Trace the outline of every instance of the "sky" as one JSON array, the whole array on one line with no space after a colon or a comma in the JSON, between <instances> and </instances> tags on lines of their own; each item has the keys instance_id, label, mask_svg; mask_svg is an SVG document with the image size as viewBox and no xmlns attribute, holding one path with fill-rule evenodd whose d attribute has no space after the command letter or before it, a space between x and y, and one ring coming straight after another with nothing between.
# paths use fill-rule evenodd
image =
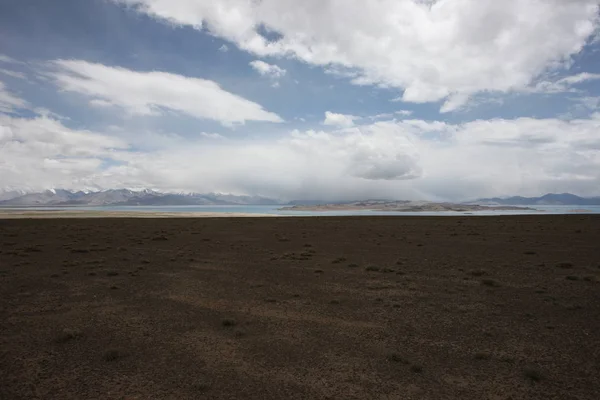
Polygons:
<instances>
[{"instance_id":1,"label":"sky","mask_svg":"<svg viewBox=\"0 0 600 400\"><path fill-rule=\"evenodd\" d=\"M36 191L53 188L98 190L124 188L180 192L213 192L264 196L281 199L356 200L374 198L459 201L485 197L569 192L584 196L600 196L600 0L203 0L5 0L0 3L0 190Z\"/></svg>"}]
</instances>

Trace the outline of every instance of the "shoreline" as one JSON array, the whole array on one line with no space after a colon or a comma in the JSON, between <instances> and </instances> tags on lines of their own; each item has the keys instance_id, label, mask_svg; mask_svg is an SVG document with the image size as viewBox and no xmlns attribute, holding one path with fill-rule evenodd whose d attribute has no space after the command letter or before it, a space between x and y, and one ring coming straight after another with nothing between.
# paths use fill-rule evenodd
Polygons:
<instances>
[{"instance_id":1,"label":"shoreline","mask_svg":"<svg viewBox=\"0 0 600 400\"><path fill-rule=\"evenodd\" d=\"M125 218L147 219L152 218L237 218L260 218L264 217L287 218L294 217L298 218L315 217L408 217L490 217L538 216L543 215L549 216L568 215L594 215L598 213L588 209L571 209L561 213L554 213L543 210L535 210L525 213L503 213L501 209L491 213L480 213L476 211L468 211L452 213L445 211L422 211L418 212L410 211L401 212L397 211L382 212L374 209L375 214L366 214L362 213L356 214L329 214L332 210L321 210L300 214L268 213L206 211L192 211L188 212L145 210L129 210L123 211L95 210L52 209L36 210L0 208L0 220L9 219L57 219L74 218L78 219Z\"/></svg>"}]
</instances>

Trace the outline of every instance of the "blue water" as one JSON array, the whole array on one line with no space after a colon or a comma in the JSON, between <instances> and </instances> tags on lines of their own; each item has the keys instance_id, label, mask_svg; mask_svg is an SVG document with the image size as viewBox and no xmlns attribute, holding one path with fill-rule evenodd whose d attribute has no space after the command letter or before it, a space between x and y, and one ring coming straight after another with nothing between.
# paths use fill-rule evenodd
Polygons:
<instances>
[{"instance_id":1,"label":"blue water","mask_svg":"<svg viewBox=\"0 0 600 400\"><path fill-rule=\"evenodd\" d=\"M387 216L393 215L412 216L446 216L469 215L485 216L494 215L523 215L566 214L600 214L600 206L528 206L536 210L517 210L456 212L452 211L436 212L403 212L360 210L336 211L283 211L278 209L283 206L243 205L237 206L112 206L90 207L71 207L67 208L49 207L38 207L18 208L24 210L51 210L64 209L88 211L120 211L135 212L190 213L194 212L211 213L229 213L262 214L289 216L374 216L378 215Z\"/></svg>"}]
</instances>

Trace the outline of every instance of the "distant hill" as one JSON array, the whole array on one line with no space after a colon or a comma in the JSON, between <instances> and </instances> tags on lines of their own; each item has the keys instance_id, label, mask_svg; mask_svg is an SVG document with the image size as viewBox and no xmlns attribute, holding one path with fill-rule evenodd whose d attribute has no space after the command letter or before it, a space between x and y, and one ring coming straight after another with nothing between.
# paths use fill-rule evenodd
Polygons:
<instances>
[{"instance_id":1,"label":"distant hill","mask_svg":"<svg viewBox=\"0 0 600 400\"><path fill-rule=\"evenodd\" d=\"M556 194L549 193L540 197L526 197L516 196L505 198L486 198L477 200L469 203L471 204L490 205L511 205L515 206L522 205L546 205L550 206L555 205L576 205L581 206L600 205L600 197L586 198L568 193Z\"/></svg>"},{"instance_id":2,"label":"distant hill","mask_svg":"<svg viewBox=\"0 0 600 400\"><path fill-rule=\"evenodd\" d=\"M345 201L337 201L315 200L293 200L286 203L286 205L293 206L314 206L334 204L340 205L343 204L350 204L359 202L355 200ZM384 203L393 201L395 200L383 199L374 199L370 200L365 200L361 202L376 203Z\"/></svg>"},{"instance_id":3,"label":"distant hill","mask_svg":"<svg viewBox=\"0 0 600 400\"><path fill-rule=\"evenodd\" d=\"M0 201L8 200L17 197L21 196L27 193L26 191L20 190L10 189L6 189L4 190L0 190Z\"/></svg>"},{"instance_id":4,"label":"distant hill","mask_svg":"<svg viewBox=\"0 0 600 400\"><path fill-rule=\"evenodd\" d=\"M0 199L0 206L105 206L109 205L138 206L164 206L187 205L279 205L279 201L273 199L256 196L239 196L226 194L170 193L163 193L151 190L141 190L117 189L102 191L72 191L61 189L54 189L41 192L25 193L13 191L9 193L5 191Z\"/></svg>"},{"instance_id":5,"label":"distant hill","mask_svg":"<svg viewBox=\"0 0 600 400\"><path fill-rule=\"evenodd\" d=\"M290 211L311 211L315 212L330 211L353 211L360 210L379 211L402 212L430 212L451 211L455 212L484 211L523 210L534 210L530 208L504 205L488 206L473 204L438 203L434 202L414 201L391 201L370 200L339 204L313 205L300 205L288 206L281 208L281 210Z\"/></svg>"}]
</instances>

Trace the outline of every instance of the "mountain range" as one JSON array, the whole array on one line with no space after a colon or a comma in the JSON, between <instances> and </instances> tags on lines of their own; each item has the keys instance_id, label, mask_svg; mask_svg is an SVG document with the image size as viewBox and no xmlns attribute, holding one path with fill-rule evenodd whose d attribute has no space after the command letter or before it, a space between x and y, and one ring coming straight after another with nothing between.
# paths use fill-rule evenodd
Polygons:
<instances>
[{"instance_id":1,"label":"mountain range","mask_svg":"<svg viewBox=\"0 0 600 400\"><path fill-rule=\"evenodd\" d=\"M277 205L281 203L276 200L258 196L240 196L225 194L171 193L164 193L151 190L142 190L116 189L101 191L73 191L61 189L53 189L41 192L25 193L13 190L9 192L0 192L0 206L104 206L109 205L132 206L164 206L187 205Z\"/></svg>"},{"instance_id":2,"label":"mountain range","mask_svg":"<svg viewBox=\"0 0 600 400\"><path fill-rule=\"evenodd\" d=\"M489 198L479 199L468 203L472 204L487 205L508 205L512 206L529 205L543 205L547 206L560 205L578 205L583 206L600 205L600 197L585 198L569 193L556 194L550 193L539 197L525 197L517 196L502 198Z\"/></svg>"},{"instance_id":3,"label":"mountain range","mask_svg":"<svg viewBox=\"0 0 600 400\"><path fill-rule=\"evenodd\" d=\"M40 192L27 192L20 190L0 190L0 206L104 206L108 205L133 206L166 206L189 205L269 205L312 206L330 204L348 204L353 202L330 202L315 200L293 200L289 202L258 196L242 196L227 194L211 193L207 194L193 193L167 193L150 190L113 189L100 191L74 191L62 189L53 189ZM547 194L540 197L520 197L522 196L485 198L463 203L473 205L506 206L555 205L574 205L581 206L600 205L600 197L586 198L567 193L561 194ZM371 200L381 202L385 200Z\"/></svg>"}]
</instances>

